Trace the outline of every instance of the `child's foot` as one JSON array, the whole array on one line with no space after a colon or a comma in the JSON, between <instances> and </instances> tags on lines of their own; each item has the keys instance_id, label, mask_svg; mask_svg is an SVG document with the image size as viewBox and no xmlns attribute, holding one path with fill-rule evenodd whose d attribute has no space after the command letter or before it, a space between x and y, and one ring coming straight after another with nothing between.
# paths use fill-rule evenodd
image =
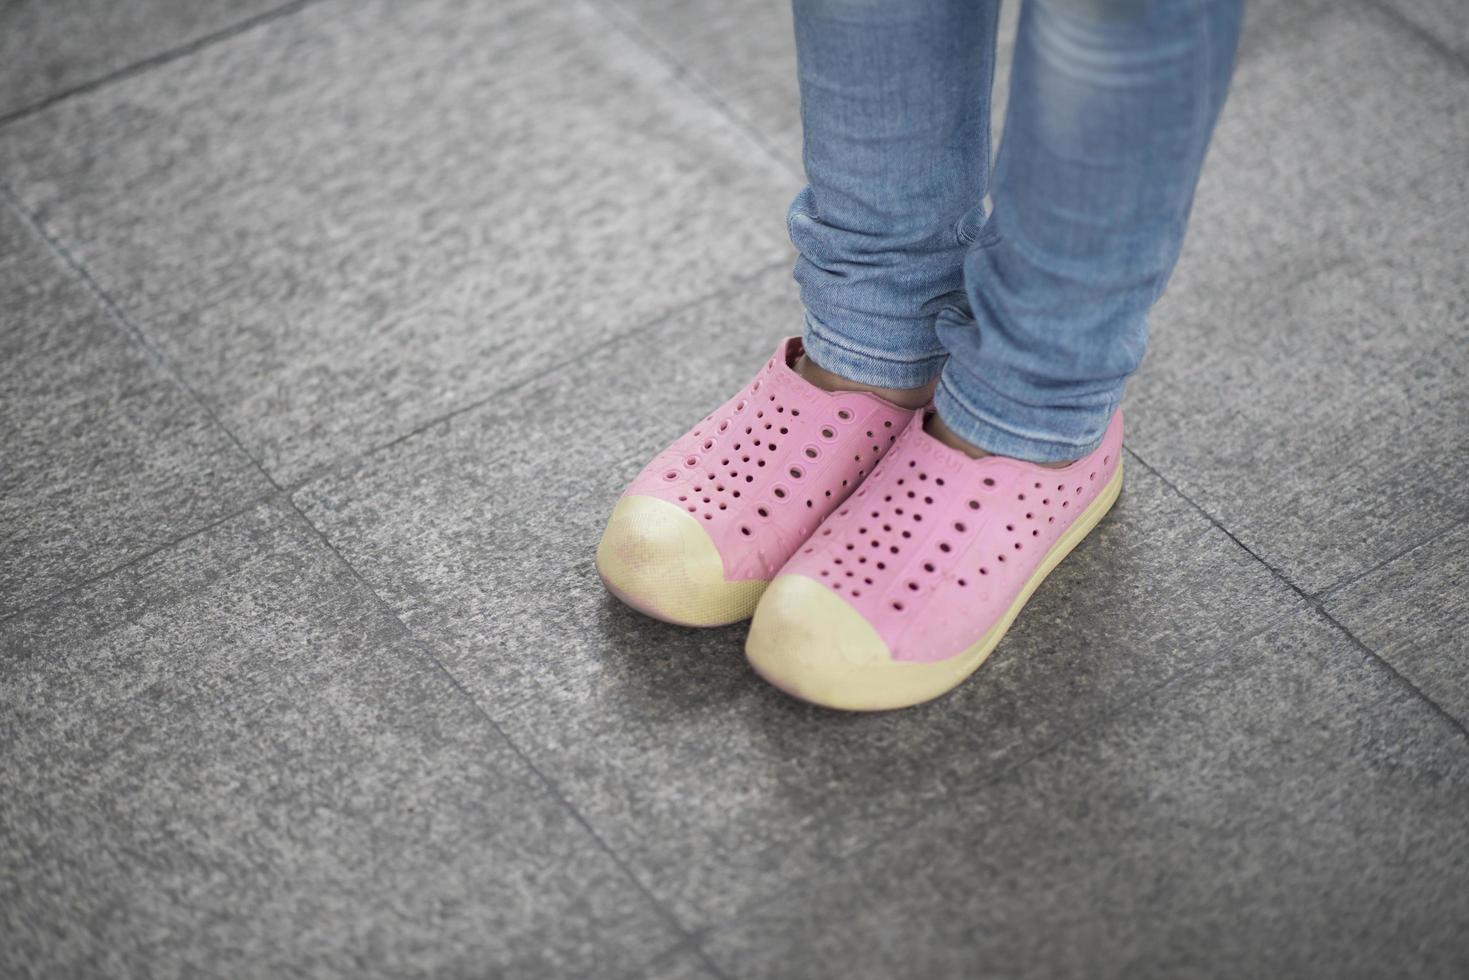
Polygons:
<instances>
[{"instance_id":1,"label":"child's foot","mask_svg":"<svg viewBox=\"0 0 1469 980\"><path fill-rule=\"evenodd\" d=\"M931 401L937 385L937 379L921 387L905 389L879 387L847 379L816 364L810 357L803 354L794 363L793 367L798 375L817 387L830 392L845 391L863 391L874 394L895 405L911 410L922 408Z\"/></svg>"},{"instance_id":2,"label":"child's foot","mask_svg":"<svg viewBox=\"0 0 1469 980\"><path fill-rule=\"evenodd\" d=\"M596 567L608 589L631 606L657 618L684 625L715 626L749 618L768 582L826 515L842 503L885 454L916 413L866 391L826 391L797 374L794 366L803 353L800 338L790 338L740 392L653 459L618 500L597 550Z\"/></svg>"},{"instance_id":3,"label":"child's foot","mask_svg":"<svg viewBox=\"0 0 1469 980\"><path fill-rule=\"evenodd\" d=\"M1116 413L1097 451L1059 469L997 456L973 458L927 434L921 414L910 423L883 462L781 570L757 607L746 645L747 656L760 675L792 695L820 705L851 710L879 710L918 704L951 690L977 669L997 644L1033 591L1112 506L1121 488L1122 415Z\"/></svg>"},{"instance_id":4,"label":"child's foot","mask_svg":"<svg viewBox=\"0 0 1469 980\"><path fill-rule=\"evenodd\" d=\"M945 445L958 450L973 458L978 459L993 455L983 449L965 441L949 428L935 412L928 416L925 422L925 431L934 438ZM1062 462L1051 462L1035 464L1049 468L1063 468L1072 464L1075 460Z\"/></svg>"}]
</instances>

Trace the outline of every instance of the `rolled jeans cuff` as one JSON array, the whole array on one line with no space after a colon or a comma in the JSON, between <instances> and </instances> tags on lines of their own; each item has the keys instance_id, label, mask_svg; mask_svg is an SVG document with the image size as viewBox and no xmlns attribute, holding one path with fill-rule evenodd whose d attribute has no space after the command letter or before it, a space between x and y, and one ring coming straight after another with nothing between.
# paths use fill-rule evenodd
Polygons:
<instances>
[{"instance_id":1,"label":"rolled jeans cuff","mask_svg":"<svg viewBox=\"0 0 1469 980\"><path fill-rule=\"evenodd\" d=\"M930 383L941 372L948 354L940 348L910 358L896 357L889 351L880 351L853 341L832 331L808 311L804 319L803 341L806 352L817 365L850 381L885 388L918 388Z\"/></svg>"},{"instance_id":2,"label":"rolled jeans cuff","mask_svg":"<svg viewBox=\"0 0 1469 980\"><path fill-rule=\"evenodd\" d=\"M1016 402L991 389L961 390L947 372L940 379L934 398L935 410L946 426L963 440L992 454L1038 463L1070 462L1095 451L1101 444L1108 426L1122 399L1122 391L1117 392L1114 399L1096 406L1053 408L1041 408Z\"/></svg>"}]
</instances>

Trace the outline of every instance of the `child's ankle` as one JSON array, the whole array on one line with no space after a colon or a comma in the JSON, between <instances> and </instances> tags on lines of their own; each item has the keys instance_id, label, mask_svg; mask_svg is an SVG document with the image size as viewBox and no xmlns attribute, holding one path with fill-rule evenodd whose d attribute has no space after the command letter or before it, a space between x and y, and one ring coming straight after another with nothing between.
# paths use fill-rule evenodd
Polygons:
<instances>
[{"instance_id":1,"label":"child's ankle","mask_svg":"<svg viewBox=\"0 0 1469 980\"><path fill-rule=\"evenodd\" d=\"M995 455L975 445L964 440L951 430L935 412L925 421L925 431L931 436L945 445L965 453L974 459ZM1048 468L1059 468L1069 465L1071 461L1036 463Z\"/></svg>"},{"instance_id":2,"label":"child's ankle","mask_svg":"<svg viewBox=\"0 0 1469 980\"><path fill-rule=\"evenodd\" d=\"M918 388L887 388L865 384L844 378L818 365L804 353L795 364L796 373L811 384L826 391L856 391L869 392L901 408L916 409L925 405L931 400L936 384L936 380Z\"/></svg>"}]
</instances>

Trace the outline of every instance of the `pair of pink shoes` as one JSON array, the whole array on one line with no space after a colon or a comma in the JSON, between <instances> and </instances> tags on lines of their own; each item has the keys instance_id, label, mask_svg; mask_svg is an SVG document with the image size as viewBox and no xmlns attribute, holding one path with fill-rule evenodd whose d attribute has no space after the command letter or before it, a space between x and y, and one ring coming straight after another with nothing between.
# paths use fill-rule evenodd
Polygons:
<instances>
[{"instance_id":1,"label":"pair of pink shoes","mask_svg":"<svg viewBox=\"0 0 1469 980\"><path fill-rule=\"evenodd\" d=\"M796 697L835 709L868 710L899 708L932 699L956 687L986 659L1038 585L1111 508L1121 488L1122 413L1115 415L1097 451L1059 470L998 456L974 459L935 440L923 430L925 412L899 408L872 394L819 390L793 371L802 343L790 337L745 388L652 460L619 498L597 551L596 566L608 589L631 606L656 618L683 625L717 626L752 617L746 655L760 676Z\"/></svg>"}]
</instances>

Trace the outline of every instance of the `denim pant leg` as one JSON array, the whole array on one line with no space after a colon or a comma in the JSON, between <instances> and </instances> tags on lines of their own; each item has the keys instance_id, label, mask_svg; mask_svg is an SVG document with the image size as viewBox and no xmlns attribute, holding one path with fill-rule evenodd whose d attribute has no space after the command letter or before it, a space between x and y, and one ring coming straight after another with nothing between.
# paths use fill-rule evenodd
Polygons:
<instances>
[{"instance_id":1,"label":"denim pant leg","mask_svg":"<svg viewBox=\"0 0 1469 980\"><path fill-rule=\"evenodd\" d=\"M850 379L884 387L918 387L935 379L946 357L935 331L935 319L943 309L963 306L961 218L984 199L989 167L989 112L998 0L794 0L806 172L809 183L790 208L789 231L799 256L795 271L806 313L805 346L815 363Z\"/></svg>"},{"instance_id":2,"label":"denim pant leg","mask_svg":"<svg viewBox=\"0 0 1469 980\"><path fill-rule=\"evenodd\" d=\"M958 305L941 315L936 333L949 354L934 401L940 417L965 440L998 454L1045 462L1074 459L1095 449L1145 351L1148 312L1161 293L1177 259L1204 154L1230 79L1242 16L1242 0L1026 0L1021 14L1005 128L991 191L995 208L983 224L963 231L974 243L963 264L968 306Z\"/></svg>"}]
</instances>

